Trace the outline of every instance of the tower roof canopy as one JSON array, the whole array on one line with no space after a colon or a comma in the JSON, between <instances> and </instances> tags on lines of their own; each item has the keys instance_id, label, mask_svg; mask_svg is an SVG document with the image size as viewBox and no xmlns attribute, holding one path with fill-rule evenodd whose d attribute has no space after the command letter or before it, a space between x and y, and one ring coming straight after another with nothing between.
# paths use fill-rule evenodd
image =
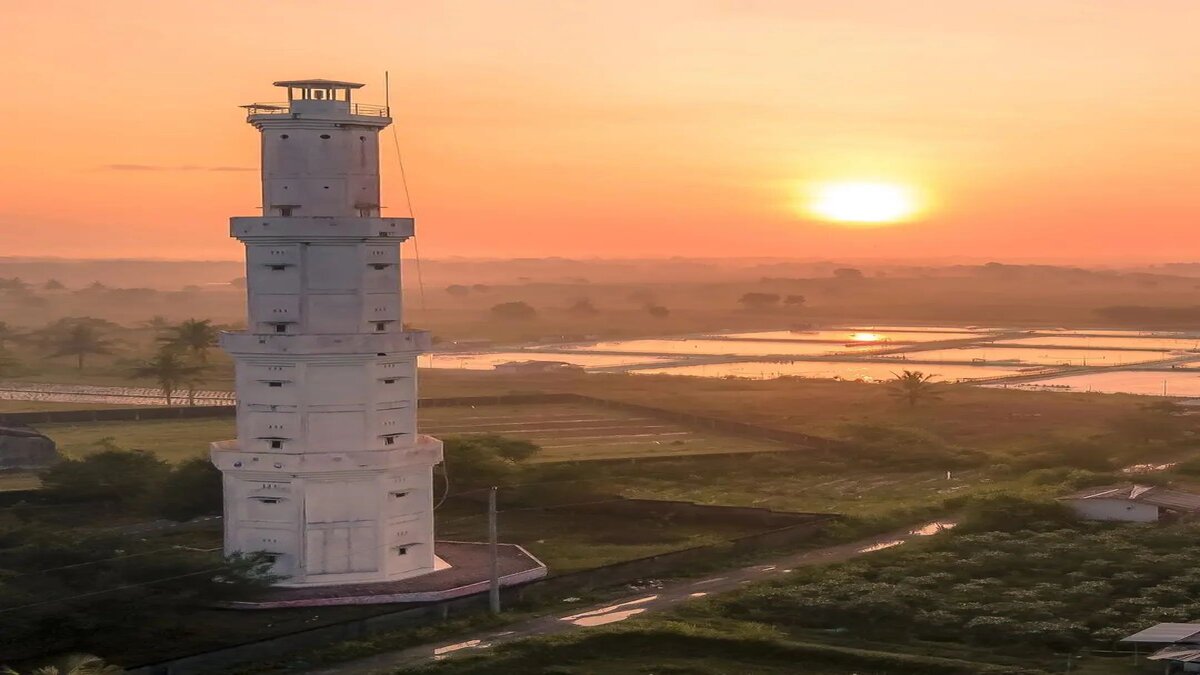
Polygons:
<instances>
[{"instance_id":1,"label":"tower roof canopy","mask_svg":"<svg viewBox=\"0 0 1200 675\"><path fill-rule=\"evenodd\" d=\"M364 83L360 83L322 79L305 79L303 80L279 81L273 82L273 86L304 88L302 87L323 88L338 88L355 89L363 87Z\"/></svg>"}]
</instances>

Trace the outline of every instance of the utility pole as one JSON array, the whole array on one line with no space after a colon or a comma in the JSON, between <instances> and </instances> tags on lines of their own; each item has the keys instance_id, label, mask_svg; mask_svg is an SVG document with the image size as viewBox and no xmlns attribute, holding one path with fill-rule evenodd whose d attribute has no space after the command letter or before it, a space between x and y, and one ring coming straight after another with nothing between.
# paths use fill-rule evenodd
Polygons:
<instances>
[{"instance_id":1,"label":"utility pole","mask_svg":"<svg viewBox=\"0 0 1200 675\"><path fill-rule=\"evenodd\" d=\"M488 527L490 562L489 608L492 614L499 614L501 610L500 605L500 593L498 555L497 508L497 487L493 486L489 491L488 510Z\"/></svg>"}]
</instances>

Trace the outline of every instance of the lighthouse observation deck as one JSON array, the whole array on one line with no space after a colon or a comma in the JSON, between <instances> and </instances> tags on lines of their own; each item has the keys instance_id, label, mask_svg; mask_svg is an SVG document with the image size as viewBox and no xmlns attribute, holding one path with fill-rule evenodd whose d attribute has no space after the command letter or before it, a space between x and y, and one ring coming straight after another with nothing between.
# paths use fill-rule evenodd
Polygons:
<instances>
[{"instance_id":1,"label":"lighthouse observation deck","mask_svg":"<svg viewBox=\"0 0 1200 675\"><path fill-rule=\"evenodd\" d=\"M351 115L360 116L386 118L391 116L388 106L348 102L331 102L342 103L342 106L330 105L327 100L323 106L299 101L292 102L262 102L249 104L242 106L247 112L248 116L269 115L291 115L299 113L311 113L325 110L347 112Z\"/></svg>"},{"instance_id":2,"label":"lighthouse observation deck","mask_svg":"<svg viewBox=\"0 0 1200 675\"><path fill-rule=\"evenodd\" d=\"M390 118L390 111L387 106L359 103L352 101L352 91L365 86L360 83L319 79L279 81L273 85L287 89L287 102L258 102L242 106L251 119L262 116L286 116L296 118L307 116L344 116L376 118Z\"/></svg>"}]
</instances>

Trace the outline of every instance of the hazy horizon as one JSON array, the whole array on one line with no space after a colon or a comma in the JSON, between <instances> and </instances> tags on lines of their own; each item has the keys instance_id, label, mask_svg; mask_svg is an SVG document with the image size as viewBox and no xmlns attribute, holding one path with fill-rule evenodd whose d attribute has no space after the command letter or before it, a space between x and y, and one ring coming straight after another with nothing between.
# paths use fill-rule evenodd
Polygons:
<instances>
[{"instance_id":1,"label":"hazy horizon","mask_svg":"<svg viewBox=\"0 0 1200 675\"><path fill-rule=\"evenodd\" d=\"M228 217L259 212L258 139L237 105L280 98L271 81L291 77L332 77L366 82L360 101L384 102L383 70L391 71L391 102L425 257L662 257L943 258L1025 261L1175 261L1188 247L1198 247L1200 141L1192 130L1200 112L1200 49L1191 33L1200 18L1200 4L1174 0L1156 3L1023 0L1009 3L867 0L821 5L772 1L567 4L546 1L403 4L367 1L349 13L343 6L221 0L197 5L120 0L104 4L9 3L0 13L12 35L0 47L14 95L0 101L10 132L0 157L0 254L108 258L238 259L238 244L227 236ZM911 201L888 227L850 226L817 214L806 192L819 185L866 181L895 186ZM384 215L408 214L390 138L384 136Z\"/></svg>"}]
</instances>

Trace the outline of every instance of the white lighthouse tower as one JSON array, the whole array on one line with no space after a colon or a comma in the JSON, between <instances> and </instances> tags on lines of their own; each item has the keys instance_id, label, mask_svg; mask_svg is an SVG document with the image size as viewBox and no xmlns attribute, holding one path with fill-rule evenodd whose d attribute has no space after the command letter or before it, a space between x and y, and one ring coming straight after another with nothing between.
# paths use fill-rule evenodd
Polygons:
<instances>
[{"instance_id":1,"label":"white lighthouse tower","mask_svg":"<svg viewBox=\"0 0 1200 675\"><path fill-rule=\"evenodd\" d=\"M225 552L264 551L272 555L283 587L393 581L434 571L432 469L442 458L442 442L416 433L416 356L429 346L428 334L404 329L402 318L399 244L413 234L413 219L380 217L379 132L391 123L388 108L351 101L361 84L326 80L277 81L287 92L286 103L247 105L248 121L262 133L262 216L231 218L231 235L246 244L248 323L247 331L223 335L222 346L236 360L237 440L213 443L212 460L224 475Z\"/></svg>"}]
</instances>

